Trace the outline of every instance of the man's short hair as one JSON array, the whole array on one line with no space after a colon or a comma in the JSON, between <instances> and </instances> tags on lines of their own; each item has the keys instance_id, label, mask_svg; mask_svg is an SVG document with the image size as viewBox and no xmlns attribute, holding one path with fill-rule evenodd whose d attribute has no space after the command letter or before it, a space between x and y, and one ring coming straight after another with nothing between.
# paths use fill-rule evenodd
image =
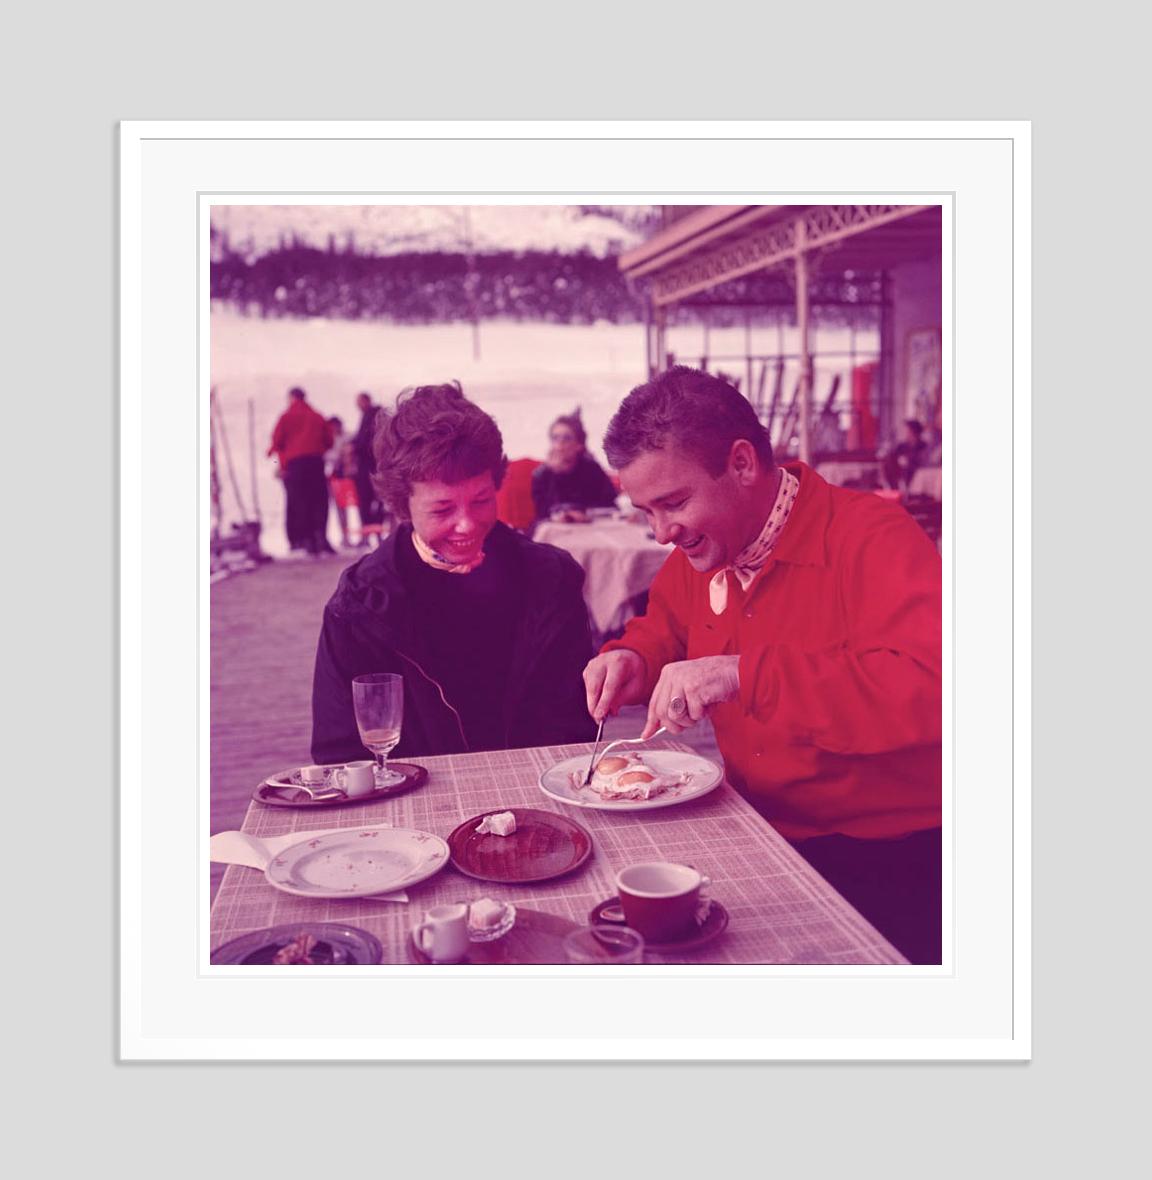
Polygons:
<instances>
[{"instance_id":1,"label":"man's short hair","mask_svg":"<svg viewBox=\"0 0 1152 1180\"><path fill-rule=\"evenodd\" d=\"M289 396L296 400L304 400L306 396L305 390L299 387L294 387L289 390Z\"/></svg>"},{"instance_id":2,"label":"man's short hair","mask_svg":"<svg viewBox=\"0 0 1152 1180\"><path fill-rule=\"evenodd\" d=\"M718 377L686 366L675 366L629 393L611 420L603 443L610 467L621 471L646 451L664 450L672 443L694 457L715 478L724 472L734 441L746 438L755 448L762 464L770 471L775 464L770 439L751 404L735 387Z\"/></svg>"},{"instance_id":3,"label":"man's short hair","mask_svg":"<svg viewBox=\"0 0 1152 1180\"><path fill-rule=\"evenodd\" d=\"M439 481L453 485L490 471L498 488L507 465L501 433L494 420L464 396L459 382L408 388L398 396L395 409L378 411L373 442L376 471L371 480L380 498L402 519L410 519L409 502L414 482Z\"/></svg>"}]
</instances>

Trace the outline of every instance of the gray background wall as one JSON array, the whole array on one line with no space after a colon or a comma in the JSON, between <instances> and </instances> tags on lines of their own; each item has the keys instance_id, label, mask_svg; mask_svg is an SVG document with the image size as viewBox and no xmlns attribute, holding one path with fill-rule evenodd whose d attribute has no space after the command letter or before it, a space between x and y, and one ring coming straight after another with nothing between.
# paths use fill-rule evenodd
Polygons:
<instances>
[{"instance_id":1,"label":"gray background wall","mask_svg":"<svg viewBox=\"0 0 1152 1180\"><path fill-rule=\"evenodd\" d=\"M10 502L6 722L10 787L54 795L53 810L9 806L8 1009L15 1018L5 1046L24 1173L56 1175L103 1164L129 1177L151 1171L235 1175L283 1162L288 1175L343 1157L385 1169L425 1138L440 1160L477 1162L494 1127L513 1129L495 1159L511 1171L575 1172L628 1161L646 1171L834 1175L845 1171L997 1175L1045 1166L1113 1174L1134 1146L1135 1088L1146 1071L1133 1031L1143 927L1129 929L1148 774L1133 739L1145 690L1131 624L1145 591L1126 552L1140 541L1116 509L1144 502L1135 484L1145 435L1129 347L1142 336L1123 207L1142 186L1135 168L1136 37L1120 4L1100 3L1076 29L985 3L934 18L922 5L890 5L879 28L869 10L846 5L746 15L746 6L711 5L695 30L671 10L589 4L543 24L540 6L409 11L361 5L319 11L208 2L178 9L126 5L9 16L6 163L5 399ZM121 118L449 118L482 118L1032 118L1035 122L1035 887L1035 1060L1029 1065L394 1066L128 1065L115 1064L112 769L114 396L115 124ZM333 1109L352 1144L338 1144L322 1111ZM63 731L62 687L80 707ZM586 1118L622 1106L625 1118Z\"/></svg>"}]
</instances>

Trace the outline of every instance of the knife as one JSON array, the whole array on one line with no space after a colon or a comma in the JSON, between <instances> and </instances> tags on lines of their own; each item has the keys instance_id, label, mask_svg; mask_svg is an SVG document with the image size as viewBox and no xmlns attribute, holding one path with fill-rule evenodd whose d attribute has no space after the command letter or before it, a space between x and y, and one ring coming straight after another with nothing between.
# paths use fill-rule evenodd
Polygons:
<instances>
[{"instance_id":1,"label":"knife","mask_svg":"<svg viewBox=\"0 0 1152 1180\"><path fill-rule=\"evenodd\" d=\"M601 740L604 723L603 717L598 726L593 753L589 765L588 771L582 785L587 786L590 784L597 753Z\"/></svg>"}]
</instances>

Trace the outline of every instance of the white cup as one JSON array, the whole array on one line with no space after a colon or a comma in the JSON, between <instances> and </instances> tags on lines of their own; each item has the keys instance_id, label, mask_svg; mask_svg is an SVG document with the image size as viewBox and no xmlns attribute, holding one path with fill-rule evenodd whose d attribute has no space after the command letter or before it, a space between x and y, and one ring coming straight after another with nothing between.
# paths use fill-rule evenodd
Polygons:
<instances>
[{"instance_id":1,"label":"white cup","mask_svg":"<svg viewBox=\"0 0 1152 1180\"><path fill-rule=\"evenodd\" d=\"M469 947L469 938L467 922L468 904L445 904L432 907L426 912L424 920L413 929L413 938L416 946L435 963L454 963L464 959Z\"/></svg>"},{"instance_id":2,"label":"white cup","mask_svg":"<svg viewBox=\"0 0 1152 1180\"><path fill-rule=\"evenodd\" d=\"M354 797L370 793L375 790L375 763L371 761L356 761L336 770L332 777L333 782L350 797Z\"/></svg>"},{"instance_id":3,"label":"white cup","mask_svg":"<svg viewBox=\"0 0 1152 1180\"><path fill-rule=\"evenodd\" d=\"M326 772L324 766L315 765L302 767L300 773L302 782L309 785L324 784L326 777Z\"/></svg>"}]
</instances>

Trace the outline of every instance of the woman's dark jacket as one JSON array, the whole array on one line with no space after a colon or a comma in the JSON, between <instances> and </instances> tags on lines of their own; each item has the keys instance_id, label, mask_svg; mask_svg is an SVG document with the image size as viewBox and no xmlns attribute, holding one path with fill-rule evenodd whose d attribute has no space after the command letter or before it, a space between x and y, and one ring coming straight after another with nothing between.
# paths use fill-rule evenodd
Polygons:
<instances>
[{"instance_id":1,"label":"woman's dark jacket","mask_svg":"<svg viewBox=\"0 0 1152 1180\"><path fill-rule=\"evenodd\" d=\"M373 757L361 743L355 721L351 689L352 677L373 672L397 672L405 678L405 706L401 741L389 757L399 758L463 752L469 748L457 713L426 668L426 647L415 625L411 593L399 573L396 546L405 524L374 551L345 570L324 612L314 671L312 757L316 763L337 763ZM587 711L582 669L593 654L586 607L582 596L583 570L570 555L555 547L533 542L498 522L485 542L485 553L508 564L522 589L523 613L516 631L504 705L505 749L590 741L596 728Z\"/></svg>"},{"instance_id":2,"label":"woman's dark jacket","mask_svg":"<svg viewBox=\"0 0 1152 1180\"><path fill-rule=\"evenodd\" d=\"M571 472L558 473L543 463L533 471L531 489L537 520L547 519L553 510L559 508L575 508L614 507L618 493L606 472L588 454L582 454Z\"/></svg>"}]
</instances>

